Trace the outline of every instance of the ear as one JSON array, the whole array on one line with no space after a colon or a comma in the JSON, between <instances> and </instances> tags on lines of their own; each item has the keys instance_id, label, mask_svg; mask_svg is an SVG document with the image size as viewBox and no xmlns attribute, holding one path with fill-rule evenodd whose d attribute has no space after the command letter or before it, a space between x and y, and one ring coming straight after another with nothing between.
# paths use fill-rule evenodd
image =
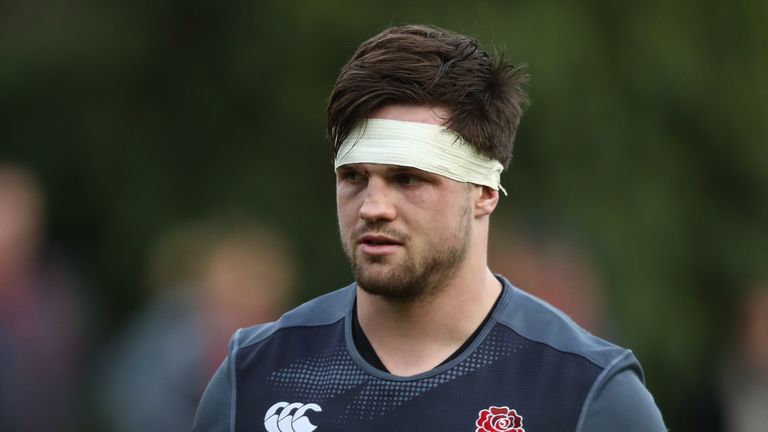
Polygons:
<instances>
[{"instance_id":1,"label":"ear","mask_svg":"<svg viewBox=\"0 0 768 432\"><path fill-rule=\"evenodd\" d=\"M489 187L477 185L475 189L474 200L475 216L488 216L493 212L499 201L499 192Z\"/></svg>"}]
</instances>

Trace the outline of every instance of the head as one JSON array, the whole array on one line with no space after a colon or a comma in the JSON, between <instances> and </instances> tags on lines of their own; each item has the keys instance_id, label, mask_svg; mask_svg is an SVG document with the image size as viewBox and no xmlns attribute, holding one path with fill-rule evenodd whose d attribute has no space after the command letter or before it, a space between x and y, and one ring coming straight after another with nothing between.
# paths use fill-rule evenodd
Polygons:
<instances>
[{"instance_id":1,"label":"head","mask_svg":"<svg viewBox=\"0 0 768 432\"><path fill-rule=\"evenodd\" d=\"M474 39L438 28L423 26L402 26L385 30L362 44L342 69L331 94L327 111L328 133L333 146L337 177L337 201L342 242L360 287L375 294L407 299L419 298L438 289L471 261L481 257L484 265L488 217L498 201L498 176L511 160L514 137L527 99L521 88L526 78L521 68L492 58Z\"/></svg>"},{"instance_id":2,"label":"head","mask_svg":"<svg viewBox=\"0 0 768 432\"><path fill-rule=\"evenodd\" d=\"M740 309L738 316L738 353L749 368L768 374L768 276L756 280L750 288L743 296L739 305Z\"/></svg>"},{"instance_id":3,"label":"head","mask_svg":"<svg viewBox=\"0 0 768 432\"><path fill-rule=\"evenodd\" d=\"M20 277L25 276L36 260L41 241L44 209L42 192L36 177L25 169L17 166L0 164L0 298L4 287L18 283Z\"/></svg>"},{"instance_id":4,"label":"head","mask_svg":"<svg viewBox=\"0 0 768 432\"><path fill-rule=\"evenodd\" d=\"M196 300L209 331L227 339L236 328L274 320L285 311L291 300L295 288L294 271L294 259L287 240L271 227L235 217L218 217L178 226L165 233L156 244L150 256L148 276L148 283L161 294L169 290L176 294L181 290Z\"/></svg>"},{"instance_id":5,"label":"head","mask_svg":"<svg viewBox=\"0 0 768 432\"><path fill-rule=\"evenodd\" d=\"M589 245L574 232L561 225L552 224L537 216L534 223L523 221L496 220L492 222L493 235L489 241L489 266L494 272L503 274L515 285L525 287L526 291L546 301L567 314L580 325L594 334L602 334L607 329L603 327L607 318L604 306L604 294L601 268Z\"/></svg>"},{"instance_id":6,"label":"head","mask_svg":"<svg viewBox=\"0 0 768 432\"><path fill-rule=\"evenodd\" d=\"M327 113L327 131L333 147L335 157L341 145L355 126L368 117L370 113L386 105L416 105L438 107L443 109L445 126L458 134L481 154L498 161L506 168L511 160L514 140L519 122L528 100L522 87L528 81L522 65L512 65L501 59L493 59L473 38L430 26L409 25L386 29L363 43L343 67L331 93Z\"/></svg>"},{"instance_id":7,"label":"head","mask_svg":"<svg viewBox=\"0 0 768 432\"><path fill-rule=\"evenodd\" d=\"M276 232L268 227L254 226L229 227L218 232L218 236L210 245L203 258L200 269L200 283L204 302L209 314L223 327L222 334L229 336L236 328L277 319L286 310L294 289L294 261L286 241Z\"/></svg>"}]
</instances>

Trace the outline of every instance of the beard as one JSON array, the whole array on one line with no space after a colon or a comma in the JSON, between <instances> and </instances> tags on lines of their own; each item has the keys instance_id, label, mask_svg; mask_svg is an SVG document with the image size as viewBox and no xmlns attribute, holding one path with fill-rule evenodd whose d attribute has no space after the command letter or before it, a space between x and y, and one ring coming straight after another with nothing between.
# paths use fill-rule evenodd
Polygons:
<instances>
[{"instance_id":1,"label":"beard","mask_svg":"<svg viewBox=\"0 0 768 432\"><path fill-rule=\"evenodd\" d=\"M420 252L414 249L409 236L398 231L380 222L367 223L355 231L344 248L350 263L355 280L360 288L371 294L404 301L412 301L425 298L438 292L457 271L467 254L470 242L472 229L471 222L471 209L467 207L462 209L457 227L447 238L427 239ZM355 239L369 232L381 233L402 242L406 247L404 256L360 256L355 253Z\"/></svg>"}]
</instances>

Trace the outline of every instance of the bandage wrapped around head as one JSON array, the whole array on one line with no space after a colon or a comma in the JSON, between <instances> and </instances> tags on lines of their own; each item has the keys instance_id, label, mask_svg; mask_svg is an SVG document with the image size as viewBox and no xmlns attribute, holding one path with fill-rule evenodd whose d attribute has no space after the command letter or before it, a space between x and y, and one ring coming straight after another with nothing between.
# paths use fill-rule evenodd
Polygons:
<instances>
[{"instance_id":1,"label":"bandage wrapped around head","mask_svg":"<svg viewBox=\"0 0 768 432\"><path fill-rule=\"evenodd\" d=\"M440 125L385 119L367 119L352 130L348 137L343 141L337 153L334 168L349 164L364 163L386 164L411 167L447 177L453 180L487 186L495 190L501 190L506 196L506 192L500 183L500 175L503 170L502 164L479 153L457 133Z\"/></svg>"}]
</instances>

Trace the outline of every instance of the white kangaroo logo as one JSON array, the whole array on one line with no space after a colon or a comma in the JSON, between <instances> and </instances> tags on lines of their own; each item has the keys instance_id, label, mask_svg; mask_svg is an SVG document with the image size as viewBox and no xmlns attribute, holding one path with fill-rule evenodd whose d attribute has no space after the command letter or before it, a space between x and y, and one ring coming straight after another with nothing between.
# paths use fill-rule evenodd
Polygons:
<instances>
[{"instance_id":1,"label":"white kangaroo logo","mask_svg":"<svg viewBox=\"0 0 768 432\"><path fill-rule=\"evenodd\" d=\"M268 432L312 432L318 427L313 425L305 415L306 411L311 410L317 412L321 412L322 408L316 404L291 403L285 402L278 402L270 407L266 413L264 419L264 423L265 427Z\"/></svg>"}]
</instances>

